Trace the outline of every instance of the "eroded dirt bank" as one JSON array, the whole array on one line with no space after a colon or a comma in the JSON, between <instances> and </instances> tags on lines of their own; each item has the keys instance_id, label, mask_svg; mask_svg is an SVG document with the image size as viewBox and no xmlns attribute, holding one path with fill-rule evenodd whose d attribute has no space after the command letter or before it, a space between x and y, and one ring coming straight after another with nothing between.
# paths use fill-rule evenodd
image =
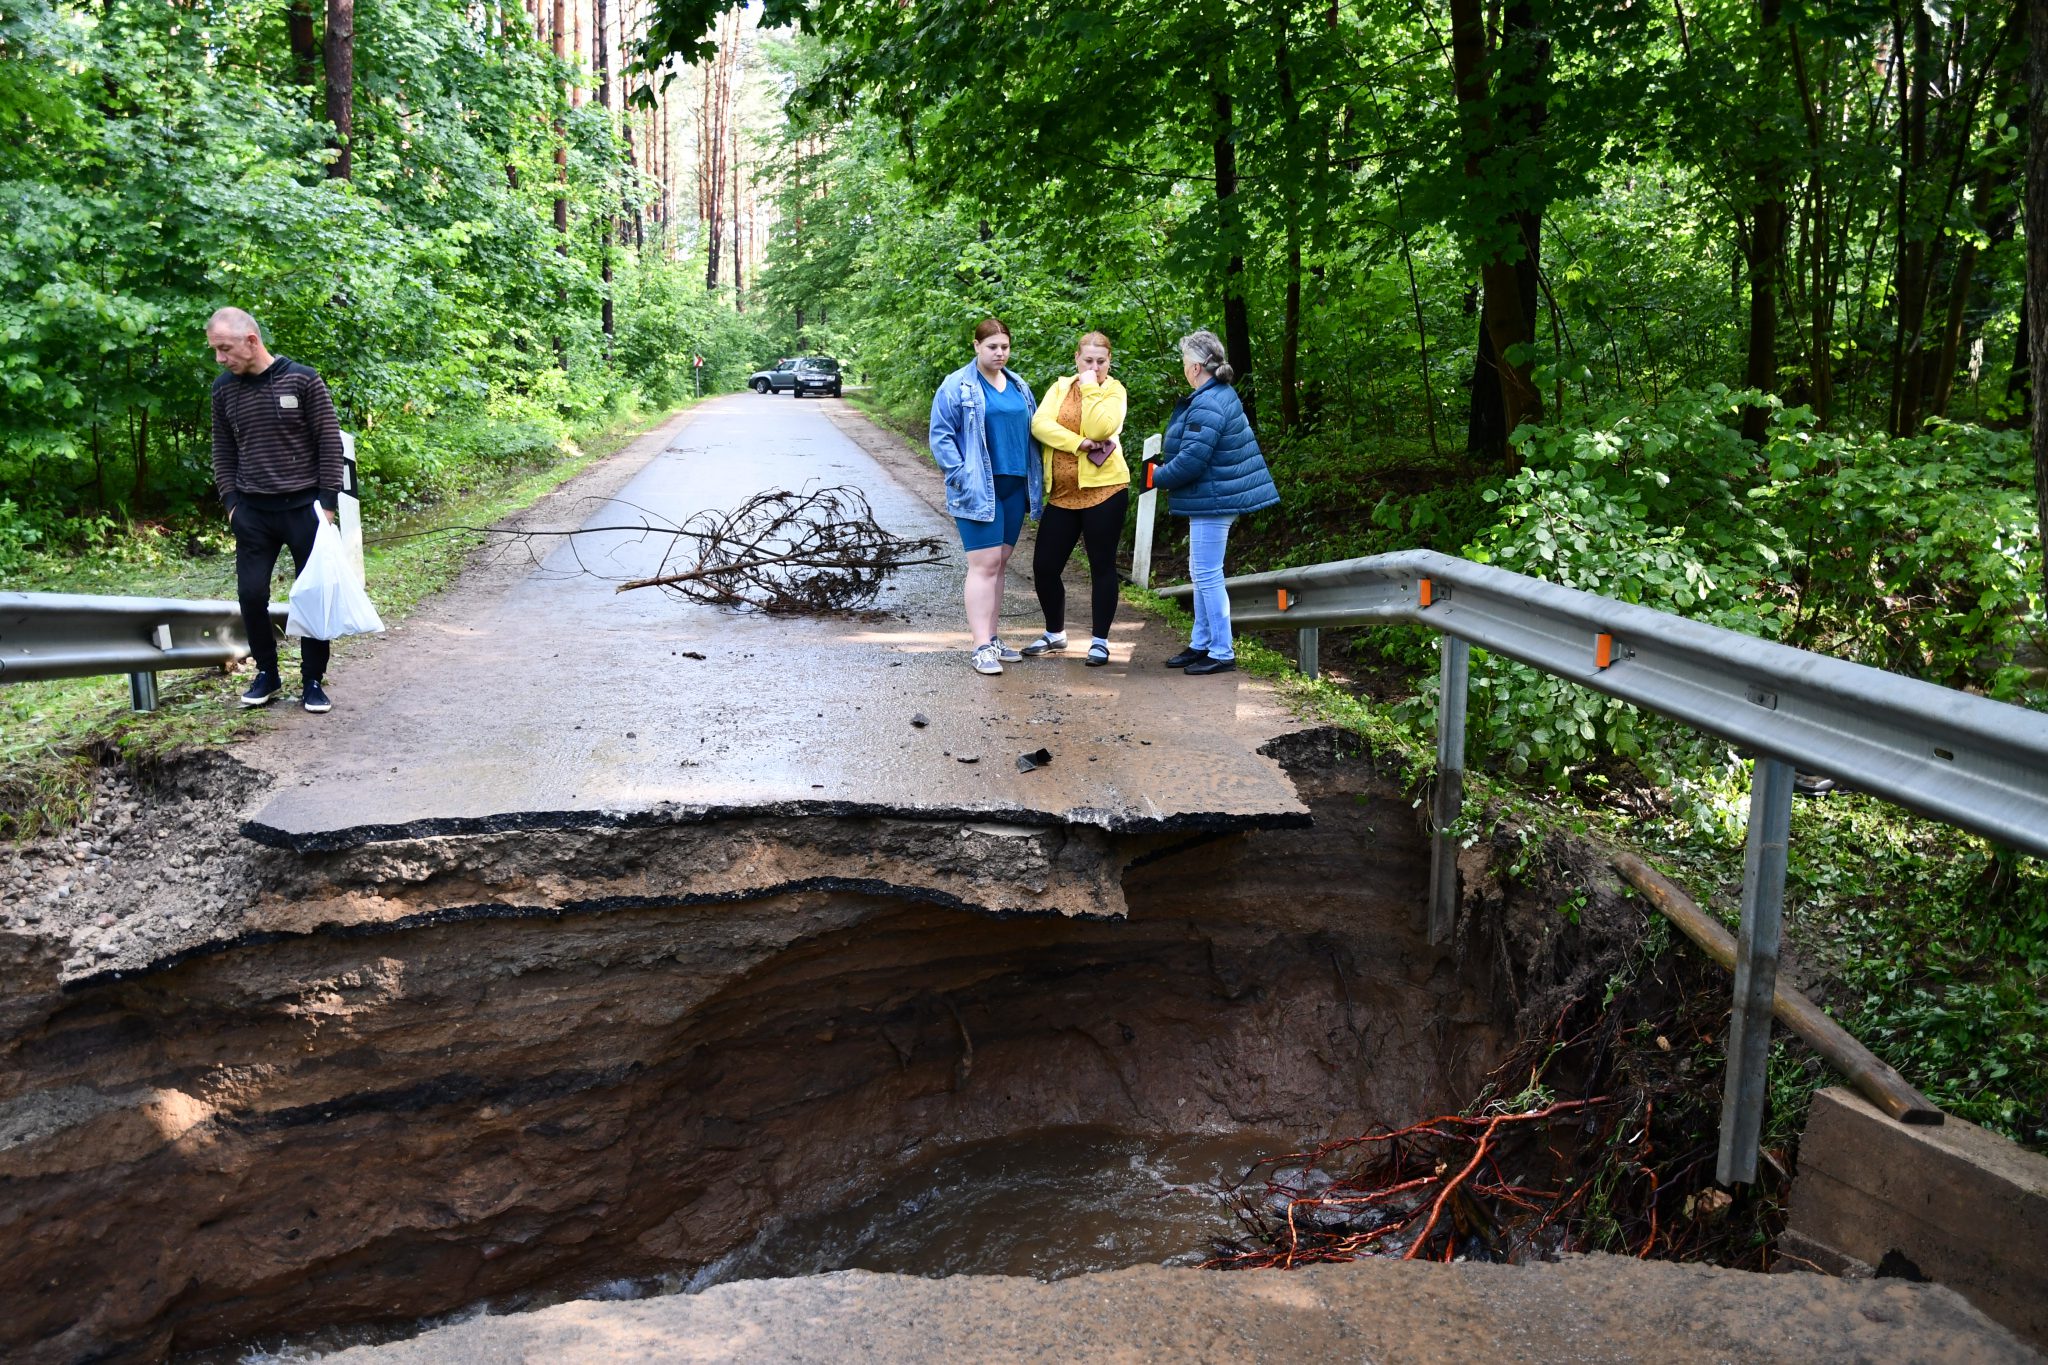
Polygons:
<instances>
[{"instance_id":1,"label":"eroded dirt bank","mask_svg":"<svg viewBox=\"0 0 2048 1365\"><path fill-rule=\"evenodd\" d=\"M170 965L48 989L59 963L14 961L0 1082L1 1357L31 1361L152 1358L284 1329L435 1314L492 1294L688 1268L742 1243L767 1217L824 1208L942 1144L1060 1124L1100 1124L1144 1134L1252 1126L1320 1133L1444 1106L1470 1090L1497 1052L1500 1021L1412 929L1427 860L1408 799L1362 755L1338 759L1322 736L1293 738L1283 758L1318 819L1315 829L1190 838L1175 846L1037 845L1055 879L1062 855L1123 870L1124 918L989 912L971 859L932 859L914 879L915 839L842 829L844 881L772 890L759 864L715 898L664 902L646 877L678 830L609 831L607 845L551 844L548 867L507 870L503 845L443 841L410 861L388 849L381 882L360 853L293 891L309 907L303 931L204 950ZM765 847L758 830L735 830L740 848Z\"/></svg>"}]
</instances>

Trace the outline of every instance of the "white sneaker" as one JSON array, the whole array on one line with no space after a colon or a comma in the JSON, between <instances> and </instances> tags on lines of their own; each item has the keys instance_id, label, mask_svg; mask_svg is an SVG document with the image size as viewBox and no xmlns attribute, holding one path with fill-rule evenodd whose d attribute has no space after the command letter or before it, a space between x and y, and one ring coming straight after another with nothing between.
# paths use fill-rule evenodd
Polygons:
<instances>
[{"instance_id":1,"label":"white sneaker","mask_svg":"<svg viewBox=\"0 0 2048 1365\"><path fill-rule=\"evenodd\" d=\"M1022 648L1021 655L1025 657L1035 657L1051 652L1064 651L1068 645L1068 636L1063 632L1056 633L1048 631Z\"/></svg>"},{"instance_id":2,"label":"white sneaker","mask_svg":"<svg viewBox=\"0 0 2048 1365\"><path fill-rule=\"evenodd\" d=\"M1021 652L1003 643L998 638L988 642L996 649L1000 661L1004 663L1020 663L1024 656Z\"/></svg>"},{"instance_id":3,"label":"white sneaker","mask_svg":"<svg viewBox=\"0 0 2048 1365\"><path fill-rule=\"evenodd\" d=\"M995 642L989 642L975 648L971 656L973 666L977 672L990 675L1000 674L1004 672L1000 648Z\"/></svg>"}]
</instances>

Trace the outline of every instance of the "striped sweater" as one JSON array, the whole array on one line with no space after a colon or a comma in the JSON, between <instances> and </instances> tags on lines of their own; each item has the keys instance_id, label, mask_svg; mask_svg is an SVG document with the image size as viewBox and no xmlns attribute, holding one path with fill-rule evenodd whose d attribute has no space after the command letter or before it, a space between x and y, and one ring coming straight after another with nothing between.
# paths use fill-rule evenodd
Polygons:
<instances>
[{"instance_id":1,"label":"striped sweater","mask_svg":"<svg viewBox=\"0 0 2048 1365\"><path fill-rule=\"evenodd\" d=\"M223 371L212 388L212 443L215 480L221 498L230 511L246 497L256 506L279 510L318 501L330 509L335 508L343 478L342 448L338 423L328 389L314 369L279 356L263 374L246 377Z\"/></svg>"}]
</instances>

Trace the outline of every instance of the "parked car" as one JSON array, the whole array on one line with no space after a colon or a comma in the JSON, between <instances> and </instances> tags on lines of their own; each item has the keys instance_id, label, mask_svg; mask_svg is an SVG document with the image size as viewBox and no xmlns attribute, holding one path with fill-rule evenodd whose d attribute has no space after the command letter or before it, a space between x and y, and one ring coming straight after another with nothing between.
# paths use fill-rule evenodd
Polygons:
<instances>
[{"instance_id":1,"label":"parked car","mask_svg":"<svg viewBox=\"0 0 2048 1365\"><path fill-rule=\"evenodd\" d=\"M798 360L793 396L800 398L807 395L840 397L842 390L842 378L838 361L828 357L811 357Z\"/></svg>"},{"instance_id":2,"label":"parked car","mask_svg":"<svg viewBox=\"0 0 2048 1365\"><path fill-rule=\"evenodd\" d=\"M771 368L755 372L748 381L748 386L759 395L795 388L798 358L784 358Z\"/></svg>"}]
</instances>

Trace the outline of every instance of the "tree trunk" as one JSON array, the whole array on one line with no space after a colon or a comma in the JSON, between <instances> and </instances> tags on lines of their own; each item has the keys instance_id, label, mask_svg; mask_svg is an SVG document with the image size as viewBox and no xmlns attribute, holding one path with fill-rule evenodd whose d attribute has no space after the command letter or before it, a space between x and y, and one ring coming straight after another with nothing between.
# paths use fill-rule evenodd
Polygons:
<instances>
[{"instance_id":1,"label":"tree trunk","mask_svg":"<svg viewBox=\"0 0 2048 1365\"><path fill-rule=\"evenodd\" d=\"M568 252L567 163L567 133L560 107L568 101L568 84L565 77L558 81L558 106L554 126L556 178L557 189L553 202L553 217L557 238L557 253L566 256ZM567 60L567 0L553 0L552 37L552 50L559 69L565 69Z\"/></svg>"},{"instance_id":2,"label":"tree trunk","mask_svg":"<svg viewBox=\"0 0 2048 1365\"><path fill-rule=\"evenodd\" d=\"M314 0L289 0L286 16L287 35L291 52L294 83L303 89L314 89L319 85L322 59L320 35L317 30Z\"/></svg>"},{"instance_id":3,"label":"tree trunk","mask_svg":"<svg viewBox=\"0 0 2048 1365\"><path fill-rule=\"evenodd\" d=\"M1770 158L1757 169L1755 182L1757 196L1748 238L1749 317L1745 387L1775 394L1778 388L1777 333L1777 292L1782 275L1789 216L1784 194L1782 169ZM1761 443L1768 429L1769 408L1758 405L1743 408L1740 433L1746 440ZM1766 51L1770 50L1772 33L1780 27L1781 0L1760 0L1760 16ZM1761 93L1768 102L1774 92L1768 84ZM1762 77L1768 83L1776 83L1775 72ZM1768 62L1761 69L1770 72Z\"/></svg>"},{"instance_id":4,"label":"tree trunk","mask_svg":"<svg viewBox=\"0 0 2048 1365\"><path fill-rule=\"evenodd\" d=\"M1235 381L1249 420L1253 415L1254 403L1247 381L1251 367L1251 346L1248 307L1244 292L1244 261L1237 243L1241 216L1236 200L1238 181L1235 152L1234 105L1228 85L1228 58L1226 49L1212 65L1212 108L1215 118L1213 153L1220 227L1231 251L1226 271L1223 302L1226 358L1236 375Z\"/></svg>"},{"instance_id":5,"label":"tree trunk","mask_svg":"<svg viewBox=\"0 0 2048 1365\"><path fill-rule=\"evenodd\" d=\"M328 166L328 178L348 180L352 173L353 76L354 0L327 0L326 10L327 18L323 50L326 82L326 118L333 126L336 157Z\"/></svg>"},{"instance_id":6,"label":"tree trunk","mask_svg":"<svg viewBox=\"0 0 2048 1365\"><path fill-rule=\"evenodd\" d=\"M594 0L595 62L598 101L605 114L608 131L616 135L617 127L612 115L608 0ZM615 335L615 312L613 294L613 251L616 238L620 235L623 225L617 217L605 223L600 238L600 275L602 283L601 330L606 339L605 359L608 364L611 357L611 340ZM614 162L613 173L616 178L618 169Z\"/></svg>"},{"instance_id":7,"label":"tree trunk","mask_svg":"<svg viewBox=\"0 0 2048 1365\"><path fill-rule=\"evenodd\" d=\"M1808 269L1808 357L1810 402L1821 427L1831 424L1834 404L1834 374L1832 356L1832 326L1835 297L1834 267L1828 246L1833 232L1823 150L1824 139L1819 108L1807 71L1802 43L1795 25L1786 28L1808 139L1808 148L1812 161L1807 188L1809 208L1802 263ZM1824 71L1833 71L1826 63L1827 47L1823 47Z\"/></svg>"},{"instance_id":8,"label":"tree trunk","mask_svg":"<svg viewBox=\"0 0 2048 1365\"><path fill-rule=\"evenodd\" d=\"M1898 321L1893 370L1892 433L1913 436L1920 425L1925 316L1928 292L1926 231L1912 208L1912 190L1923 172L1926 159L1926 127L1930 80L1929 67L1932 26L1923 8L1913 6L1913 46L1910 56L1908 95L1902 119L1902 162L1900 170L1900 249L1896 286Z\"/></svg>"},{"instance_id":9,"label":"tree trunk","mask_svg":"<svg viewBox=\"0 0 2048 1365\"><path fill-rule=\"evenodd\" d=\"M1787 227L1787 207L1781 198L1761 198L1756 205L1748 237L1749 315L1745 386L1771 393L1778 388L1777 355L1777 291ZM1743 408L1740 433L1747 440L1761 443L1767 431L1770 409L1759 404ZM1776 188L1771 171L1760 172L1757 183L1759 195L1770 195Z\"/></svg>"},{"instance_id":10,"label":"tree trunk","mask_svg":"<svg viewBox=\"0 0 2048 1365\"><path fill-rule=\"evenodd\" d=\"M2032 402L2030 430L2036 486L2037 530L2043 550L2043 591L2048 594L2048 404L2038 400L2048 389L2048 4L2031 0L2027 17L2029 100L2027 173L2025 177L2026 273L2026 309Z\"/></svg>"},{"instance_id":11,"label":"tree trunk","mask_svg":"<svg viewBox=\"0 0 2048 1365\"><path fill-rule=\"evenodd\" d=\"M1283 36L1276 50L1276 79L1283 119L1283 208L1286 257L1286 270L1280 376L1281 429L1292 430L1300 424L1298 369L1301 315L1301 179L1299 140L1300 108L1294 85L1291 52L1285 29L1292 10L1284 3L1278 7L1274 19Z\"/></svg>"},{"instance_id":12,"label":"tree trunk","mask_svg":"<svg viewBox=\"0 0 2048 1365\"><path fill-rule=\"evenodd\" d=\"M131 430L135 475L130 500L130 516L134 516L146 508L148 496L149 466L150 412L146 406L138 409L131 425Z\"/></svg>"},{"instance_id":13,"label":"tree trunk","mask_svg":"<svg viewBox=\"0 0 2048 1365\"><path fill-rule=\"evenodd\" d=\"M1508 437L1521 424L1542 420L1542 400L1530 377L1532 366L1527 358L1510 361L1510 351L1532 342L1541 207L1526 205L1504 210L1497 202L1482 205L1493 226L1481 266L1480 341L1471 390L1473 402L1467 446L1476 457L1517 465ZM1527 44L1526 59L1501 85L1501 123L1489 113L1488 41L1485 19L1478 0L1452 0L1451 61L1466 147L1465 170L1468 200L1480 200L1483 191L1513 192L1495 182L1489 162L1524 138L1535 138L1547 116L1539 71L1548 56L1528 0L1515 0L1503 14L1503 39ZM1512 117L1517 126L1502 127Z\"/></svg>"},{"instance_id":14,"label":"tree trunk","mask_svg":"<svg viewBox=\"0 0 2048 1365\"><path fill-rule=\"evenodd\" d=\"M732 193L731 203L734 300L735 313L744 313L743 273L744 261L741 242L743 206L738 126L735 120L731 131Z\"/></svg>"},{"instance_id":15,"label":"tree trunk","mask_svg":"<svg viewBox=\"0 0 2048 1365\"><path fill-rule=\"evenodd\" d=\"M556 191L552 202L557 254L566 258L569 254L567 183L567 136L563 109L568 101L568 83L565 76L558 78L556 115L553 126ZM559 71L566 69L568 16L565 0L554 0L551 24L552 50ZM558 365L566 371L569 363L563 338L558 329L552 340ZM557 320L567 306L567 292L565 284L556 290Z\"/></svg>"}]
</instances>

